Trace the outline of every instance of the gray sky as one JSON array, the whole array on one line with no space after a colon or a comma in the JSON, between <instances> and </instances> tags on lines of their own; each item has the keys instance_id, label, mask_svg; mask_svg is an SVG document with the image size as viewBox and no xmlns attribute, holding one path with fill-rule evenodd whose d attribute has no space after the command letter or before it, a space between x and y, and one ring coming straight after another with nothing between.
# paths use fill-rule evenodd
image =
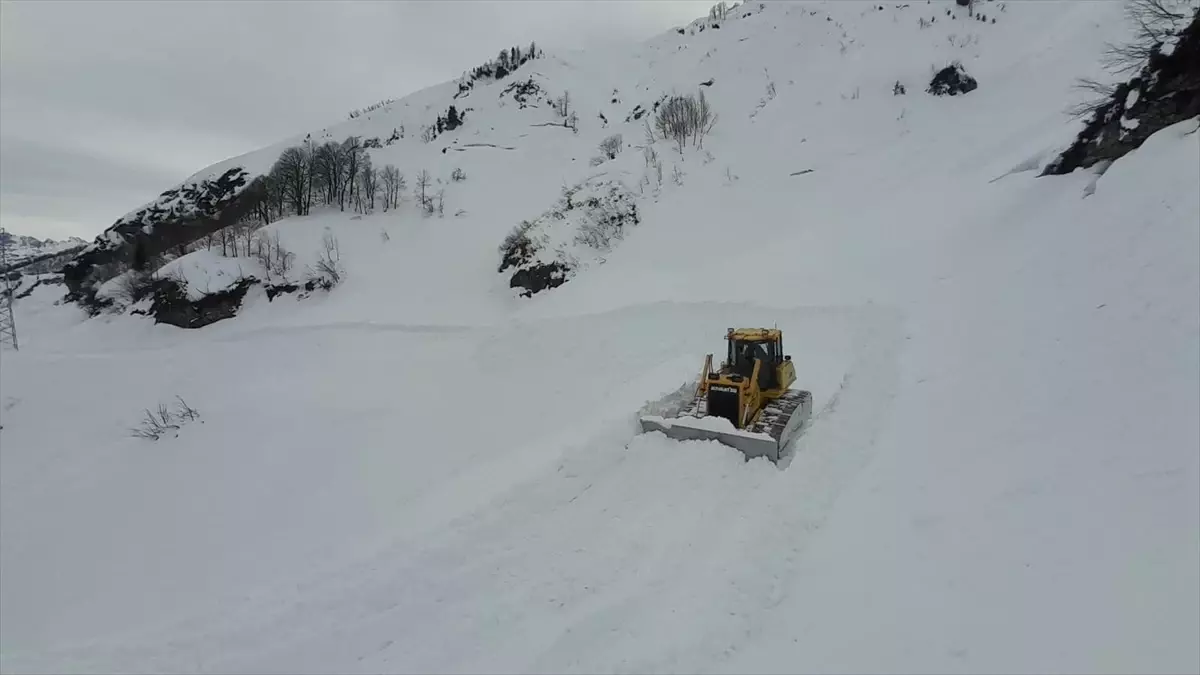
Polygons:
<instances>
[{"instance_id":1,"label":"gray sky","mask_svg":"<svg viewBox=\"0 0 1200 675\"><path fill-rule=\"evenodd\" d=\"M528 0L524 1L444 0L425 2L326 0L4 0L0 5L0 225L17 234L61 238L72 235L90 239L120 217L209 164L345 118L347 111L451 79L507 47L535 41L546 50L571 49L642 39L705 14L714 0Z\"/></svg>"}]
</instances>

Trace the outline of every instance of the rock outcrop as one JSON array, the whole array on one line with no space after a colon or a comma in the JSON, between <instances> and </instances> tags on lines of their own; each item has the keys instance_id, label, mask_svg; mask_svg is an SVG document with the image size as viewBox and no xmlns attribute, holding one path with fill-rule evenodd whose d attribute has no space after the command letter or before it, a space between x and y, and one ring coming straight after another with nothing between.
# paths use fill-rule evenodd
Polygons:
<instances>
[{"instance_id":1,"label":"rock outcrop","mask_svg":"<svg viewBox=\"0 0 1200 675\"><path fill-rule=\"evenodd\" d=\"M198 328L228 318L235 316L249 288L258 283L257 279L247 278L220 292L206 295L197 300L189 299L186 290L172 279L164 279L155 283L152 296L153 300L149 312L154 318L156 323L164 323L182 328Z\"/></svg>"},{"instance_id":2,"label":"rock outcrop","mask_svg":"<svg viewBox=\"0 0 1200 675\"><path fill-rule=\"evenodd\" d=\"M504 240L498 249L502 260L497 272L509 272L509 288L521 289L520 294L526 297L565 284L580 267L603 262L603 256L624 237L625 231L641 223L635 195L618 181L599 180L580 184L564 190L562 196L554 206L533 220L523 221Z\"/></svg>"},{"instance_id":3,"label":"rock outcrop","mask_svg":"<svg viewBox=\"0 0 1200 675\"><path fill-rule=\"evenodd\" d=\"M1137 75L1125 83L1119 84L1105 102L1099 104L1071 146L1045 168L1041 175L1058 175L1119 158L1138 147L1153 134L1167 127L1200 115L1200 11L1169 46L1161 44L1155 46L1146 64Z\"/></svg>"},{"instance_id":4,"label":"rock outcrop","mask_svg":"<svg viewBox=\"0 0 1200 675\"><path fill-rule=\"evenodd\" d=\"M161 194L154 202L122 218L112 225L62 269L68 299L86 304L95 300L95 290L102 283L129 269L141 270L162 253L190 243L208 234L233 224L251 212L265 196L265 182L261 177L252 179L242 167L235 167L227 170L215 178L205 178L185 183Z\"/></svg>"},{"instance_id":5,"label":"rock outcrop","mask_svg":"<svg viewBox=\"0 0 1200 675\"><path fill-rule=\"evenodd\" d=\"M927 93L937 96L952 96L969 93L978 87L977 80L966 72L961 63L955 62L937 72L930 82Z\"/></svg>"}]
</instances>

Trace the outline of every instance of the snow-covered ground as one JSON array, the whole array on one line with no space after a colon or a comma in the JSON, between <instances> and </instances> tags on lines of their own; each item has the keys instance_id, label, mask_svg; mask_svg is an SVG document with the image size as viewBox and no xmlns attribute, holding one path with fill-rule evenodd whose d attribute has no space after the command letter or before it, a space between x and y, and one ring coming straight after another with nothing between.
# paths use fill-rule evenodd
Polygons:
<instances>
[{"instance_id":1,"label":"snow-covered ground","mask_svg":"<svg viewBox=\"0 0 1200 675\"><path fill-rule=\"evenodd\" d=\"M1098 75L1102 45L1127 33L1117 3L984 3L995 24L945 16L945 5L751 3L752 14L695 35L663 34L636 53L554 56L527 64L553 92L569 88L580 113L580 132L531 125L530 110L484 108L505 83L473 90L465 132L493 145L441 152L438 143L385 148L375 160L442 176L461 166L468 180L446 184L447 216L422 218L410 203L389 214L316 213L271 224L304 269L326 233L337 236L347 278L329 293L274 298L252 288L240 316L193 331L54 305L63 288L41 285L15 305L23 349L0 354L0 667L6 672L864 672L1198 672L1200 664L1200 201L1200 119L1171 126L1104 172L1035 178L1078 128L1061 113L1078 96L1073 79ZM622 123L631 107L714 78L706 94L721 117L703 151L657 144L668 177L640 194L638 226L562 287L519 299L497 271L499 242L518 222L544 214L564 186L604 172L635 189L647 170L638 147L589 168L598 140L616 131L640 145L640 122ZM637 434L636 411L687 383L735 325L779 325L802 387L814 392L814 420L779 467L718 445ZM156 441L129 436L148 410L178 397L200 413ZM386 110L442 109L456 89L451 83L331 129L333 138L368 123L392 129ZM931 69L959 57L980 88L953 99L923 94ZM237 264L203 252L170 263L187 280L224 285Z\"/></svg>"}]
</instances>

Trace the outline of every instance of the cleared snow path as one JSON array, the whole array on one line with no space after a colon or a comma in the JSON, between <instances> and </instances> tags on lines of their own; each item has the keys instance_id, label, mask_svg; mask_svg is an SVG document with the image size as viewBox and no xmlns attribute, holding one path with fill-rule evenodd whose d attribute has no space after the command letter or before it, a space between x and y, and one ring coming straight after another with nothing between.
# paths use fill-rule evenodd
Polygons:
<instances>
[{"instance_id":1,"label":"cleared snow path","mask_svg":"<svg viewBox=\"0 0 1200 675\"><path fill-rule=\"evenodd\" d=\"M212 387L180 391L211 423L153 444L122 437L118 424L96 442L109 472L75 477L77 499L62 502L63 478L52 457L40 457L43 481L55 483L54 505L43 503L38 480L4 486L5 507L47 509L42 529L5 531L4 567L12 574L53 559L64 579L87 580L80 567L106 565L106 588L60 587L61 597L15 595L12 611L43 614L60 630L26 642L49 649L41 654L5 653L6 668L37 672L73 663L90 670L265 671L324 672L360 662L364 670L596 670L619 648L632 670L698 668L730 653L785 594L783 579L840 488L870 456L874 434L887 417L901 337L898 316L879 308L762 309L744 305L663 303L584 317L442 332L365 324L314 331L248 333L231 342L214 341L169 380L196 381L195 367L208 371ZM676 443L658 435L636 435L635 412L642 404L695 375L706 351L719 350L729 321L784 327L802 382L815 392L818 413L787 467L752 461L716 443ZM310 387L280 375L257 396L264 409L243 411L246 425L231 424L218 398L224 369L280 368L278 358L325 358ZM59 653L53 647L64 627L58 604L73 607L72 623L81 634L102 635L119 596L147 593L148 584L172 600L155 611L132 606L120 624L144 627ZM16 362L69 377L91 368L73 394L84 401L115 381L133 355L115 358ZM85 541L58 541L44 523L81 517L125 524L99 551ZM185 508L179 488L219 471L231 477L215 504ZM146 544L139 522L172 517L179 540ZM159 488L132 502L108 483L131 472ZM70 401L28 398L12 434L21 434L24 422ZM237 486L236 474L258 477L272 472L248 465L276 457L278 484ZM113 395L129 419L141 404ZM254 390L266 383L244 373L238 385ZM353 494L371 495L363 504L334 499ZM270 337L270 354L261 353L255 337ZM170 359L168 351L153 351L136 357ZM175 547L147 557L145 545ZM174 622L160 623L166 609L178 610ZM265 434L250 448L244 434Z\"/></svg>"}]
</instances>

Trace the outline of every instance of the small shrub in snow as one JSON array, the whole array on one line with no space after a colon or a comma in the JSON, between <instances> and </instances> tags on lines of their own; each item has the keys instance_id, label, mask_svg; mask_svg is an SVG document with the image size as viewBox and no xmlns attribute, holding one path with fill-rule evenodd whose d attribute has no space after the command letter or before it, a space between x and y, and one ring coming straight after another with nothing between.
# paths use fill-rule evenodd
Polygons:
<instances>
[{"instance_id":1,"label":"small shrub in snow","mask_svg":"<svg viewBox=\"0 0 1200 675\"><path fill-rule=\"evenodd\" d=\"M681 154L689 138L695 147L702 147L703 138L707 135L717 120L717 116L712 112L702 89L697 95L672 96L659 106L655 116L655 127L662 139L670 139L676 143Z\"/></svg>"},{"instance_id":2,"label":"small shrub in snow","mask_svg":"<svg viewBox=\"0 0 1200 675\"><path fill-rule=\"evenodd\" d=\"M131 430L131 436L138 438L156 440L171 432L178 432L182 425L199 419L199 412L187 404L183 398L177 395L178 404L173 410L165 404L159 404L156 411L145 410L145 416L140 424Z\"/></svg>"},{"instance_id":3,"label":"small shrub in snow","mask_svg":"<svg viewBox=\"0 0 1200 675\"><path fill-rule=\"evenodd\" d=\"M344 269L340 262L340 248L336 237L327 232L322 239L322 248L318 253L317 261L308 270L308 280L310 284L328 290L339 284L344 276Z\"/></svg>"},{"instance_id":4,"label":"small shrub in snow","mask_svg":"<svg viewBox=\"0 0 1200 675\"><path fill-rule=\"evenodd\" d=\"M291 270L296 256L284 247L280 239L278 231L274 231L269 235L265 235L260 232L255 235L255 257L267 272L268 280L276 276L285 281L288 274Z\"/></svg>"},{"instance_id":5,"label":"small shrub in snow","mask_svg":"<svg viewBox=\"0 0 1200 675\"><path fill-rule=\"evenodd\" d=\"M530 259L536 248L529 236L529 232L534 228L534 221L522 221L505 237L500 246L500 251L502 259L498 271L502 272L509 267L517 266Z\"/></svg>"},{"instance_id":6,"label":"small shrub in snow","mask_svg":"<svg viewBox=\"0 0 1200 675\"><path fill-rule=\"evenodd\" d=\"M625 227L639 222L636 206L632 204L631 195L614 187L606 194L598 197L592 196L585 199L581 207L585 209L585 214L580 223L578 233L575 238L575 243L587 246L599 251L608 251L614 241L623 237Z\"/></svg>"},{"instance_id":7,"label":"small shrub in snow","mask_svg":"<svg viewBox=\"0 0 1200 675\"><path fill-rule=\"evenodd\" d=\"M554 109L557 115L565 119L569 116L572 110L569 91L564 91L563 95L554 100Z\"/></svg>"},{"instance_id":8,"label":"small shrub in snow","mask_svg":"<svg viewBox=\"0 0 1200 675\"><path fill-rule=\"evenodd\" d=\"M646 168L652 168L659 160L657 153L652 145L646 145L643 149L643 154Z\"/></svg>"},{"instance_id":9,"label":"small shrub in snow","mask_svg":"<svg viewBox=\"0 0 1200 675\"><path fill-rule=\"evenodd\" d=\"M623 136L620 134L615 134L605 138L599 145L599 150L609 159L615 159L617 155L621 150L623 146Z\"/></svg>"},{"instance_id":10,"label":"small shrub in snow","mask_svg":"<svg viewBox=\"0 0 1200 675\"><path fill-rule=\"evenodd\" d=\"M451 174L451 180L455 182L460 182L466 180L466 175L464 171L460 168L455 168Z\"/></svg>"},{"instance_id":11,"label":"small shrub in snow","mask_svg":"<svg viewBox=\"0 0 1200 675\"><path fill-rule=\"evenodd\" d=\"M607 158L603 156L594 156L589 159L589 166L594 167L598 166L606 161Z\"/></svg>"},{"instance_id":12,"label":"small shrub in snow","mask_svg":"<svg viewBox=\"0 0 1200 675\"><path fill-rule=\"evenodd\" d=\"M893 96L906 95L906 88L900 81L896 81L893 88Z\"/></svg>"}]
</instances>

